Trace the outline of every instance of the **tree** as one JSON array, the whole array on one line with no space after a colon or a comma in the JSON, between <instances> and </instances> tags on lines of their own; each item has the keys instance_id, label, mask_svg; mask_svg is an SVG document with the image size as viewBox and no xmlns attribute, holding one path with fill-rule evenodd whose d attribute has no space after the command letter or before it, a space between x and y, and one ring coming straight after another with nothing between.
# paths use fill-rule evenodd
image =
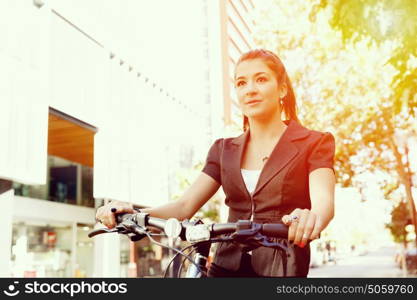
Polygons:
<instances>
[{"instance_id":1,"label":"tree","mask_svg":"<svg viewBox=\"0 0 417 300\"><path fill-rule=\"evenodd\" d=\"M395 168L398 174L399 180L404 187L410 216L417 236L417 218L412 191L413 184L412 180L413 174L408 165L403 163L403 160L409 162L407 145L403 145L404 151L400 152L398 144L394 137L396 133L396 126L398 119L394 117L399 114L403 118L415 120L417 108L417 22L415 16L417 12L417 1L411 0L368 0L354 1L332 0L320 0L312 7L310 18L315 19L319 11L328 9L330 15L329 24L341 33L344 44L354 44L366 40L373 42L380 45L389 43L393 47L390 55L386 57L386 63L391 65L397 70L397 74L393 77L390 84L392 91L390 99L384 102L382 119L390 134L385 136L384 142L388 145L395 158Z\"/></svg>"},{"instance_id":2,"label":"tree","mask_svg":"<svg viewBox=\"0 0 417 300\"><path fill-rule=\"evenodd\" d=\"M380 45L386 43L390 43L393 48L390 56L386 57L386 62L394 66L398 71L397 75L392 79L391 85L393 89L393 107L397 114L405 107L414 117L417 109L417 34L417 18L414 17L417 13L417 1L411 0L363 0L355 1L333 0L318 0L311 10L310 17L313 21L320 11L327 10L330 16L329 23L333 28L341 32L344 43L355 43L365 40L370 40Z\"/></svg>"},{"instance_id":3,"label":"tree","mask_svg":"<svg viewBox=\"0 0 417 300\"><path fill-rule=\"evenodd\" d=\"M408 96L406 105L398 112L398 97L396 87L392 85L399 77L400 72L395 64L386 62L396 55L398 41L390 40L375 41L366 37L348 43L346 34L331 25L334 11L318 7L314 2L304 1L273 1L259 11L256 21L257 27L258 45L275 50L279 55L288 69L300 106L300 118L307 127L319 130L332 131L336 137L337 142L335 168L340 183L344 186L354 185L360 189L366 188L366 182L360 179L363 173L385 174L380 185L387 198L394 191L403 186L406 193L411 213L413 204L410 185L412 173L409 167L405 163L406 147L399 145L395 136L400 132L408 129L415 120L410 112L414 107Z\"/></svg>"},{"instance_id":4,"label":"tree","mask_svg":"<svg viewBox=\"0 0 417 300\"><path fill-rule=\"evenodd\" d=\"M400 201L394 208L391 213L391 222L385 225L390 231L393 237L395 242L403 244L405 249L407 242L407 235L406 226L411 224L411 220L410 220L406 201Z\"/></svg>"}]
</instances>

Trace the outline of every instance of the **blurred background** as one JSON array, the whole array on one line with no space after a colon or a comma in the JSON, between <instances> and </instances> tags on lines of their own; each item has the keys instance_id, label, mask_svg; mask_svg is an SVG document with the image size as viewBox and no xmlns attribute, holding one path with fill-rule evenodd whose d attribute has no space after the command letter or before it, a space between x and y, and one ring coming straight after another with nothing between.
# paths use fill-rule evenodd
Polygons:
<instances>
[{"instance_id":1,"label":"blurred background","mask_svg":"<svg viewBox=\"0 0 417 300\"><path fill-rule=\"evenodd\" d=\"M416 230L417 166L417 18L417 2L413 0L375 0L353 1L331 0L297 1L271 0L156 0L152 1L78 0L1 0L0 5L1 35L0 52L0 201L3 209L0 221L0 277L159 277L170 259L170 253L144 239L134 245L125 237L114 234L88 239L87 233L95 227L95 209L113 199L131 202L143 207L159 205L177 199L201 171L210 145L219 137L229 137L241 134L243 124L232 81L235 63L241 54L251 49L262 47L276 52L284 62L295 90L301 123L310 129L332 132L336 139L335 169L337 177L335 218L317 241L311 242L312 254L310 277L415 277L417 270ZM207 222L225 221L228 215L221 189L195 216Z\"/></svg>"}]
</instances>

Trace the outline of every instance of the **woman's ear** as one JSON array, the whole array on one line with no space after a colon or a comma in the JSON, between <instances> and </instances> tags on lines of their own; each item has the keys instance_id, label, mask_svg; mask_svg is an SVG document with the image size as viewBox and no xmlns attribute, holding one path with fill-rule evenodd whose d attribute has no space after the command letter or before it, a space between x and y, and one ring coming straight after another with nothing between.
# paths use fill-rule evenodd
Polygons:
<instances>
[{"instance_id":1,"label":"woman's ear","mask_svg":"<svg viewBox=\"0 0 417 300\"><path fill-rule=\"evenodd\" d=\"M279 91L279 95L280 99L283 99L287 94L287 87L286 83L284 83L280 86Z\"/></svg>"}]
</instances>

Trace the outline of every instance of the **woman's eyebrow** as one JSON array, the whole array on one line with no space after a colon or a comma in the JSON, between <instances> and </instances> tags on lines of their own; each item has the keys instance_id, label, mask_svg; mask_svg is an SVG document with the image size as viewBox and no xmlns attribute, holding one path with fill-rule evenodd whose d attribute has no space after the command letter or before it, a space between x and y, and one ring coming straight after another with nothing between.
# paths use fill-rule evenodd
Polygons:
<instances>
[{"instance_id":1,"label":"woman's eyebrow","mask_svg":"<svg viewBox=\"0 0 417 300\"><path fill-rule=\"evenodd\" d=\"M267 74L264 72L258 72L254 74L253 77L255 77L262 74ZM239 76L239 77L234 80L244 79L247 77L244 76Z\"/></svg>"}]
</instances>

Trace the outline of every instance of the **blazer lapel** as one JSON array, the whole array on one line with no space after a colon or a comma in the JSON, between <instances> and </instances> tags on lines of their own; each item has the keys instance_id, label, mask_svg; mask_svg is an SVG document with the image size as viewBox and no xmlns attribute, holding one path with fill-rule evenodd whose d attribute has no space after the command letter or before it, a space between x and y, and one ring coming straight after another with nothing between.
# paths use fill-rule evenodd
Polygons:
<instances>
[{"instance_id":1,"label":"blazer lapel","mask_svg":"<svg viewBox=\"0 0 417 300\"><path fill-rule=\"evenodd\" d=\"M285 122L288 126L275 146L269 158L265 164L262 170L254 192L253 196L259 192L263 187L293 159L295 158L298 152L298 148L294 145L293 141L303 138L309 135L309 130L303 127L295 121L289 120L291 121L286 120Z\"/></svg>"},{"instance_id":2,"label":"blazer lapel","mask_svg":"<svg viewBox=\"0 0 417 300\"><path fill-rule=\"evenodd\" d=\"M249 130L246 130L243 134L237 137L232 140L232 147L225 147L224 160L223 164L226 169L229 170L232 179L234 179L230 181L237 184L238 189L248 194L241 172L241 162L243 153L247 140L249 136Z\"/></svg>"}]
</instances>

